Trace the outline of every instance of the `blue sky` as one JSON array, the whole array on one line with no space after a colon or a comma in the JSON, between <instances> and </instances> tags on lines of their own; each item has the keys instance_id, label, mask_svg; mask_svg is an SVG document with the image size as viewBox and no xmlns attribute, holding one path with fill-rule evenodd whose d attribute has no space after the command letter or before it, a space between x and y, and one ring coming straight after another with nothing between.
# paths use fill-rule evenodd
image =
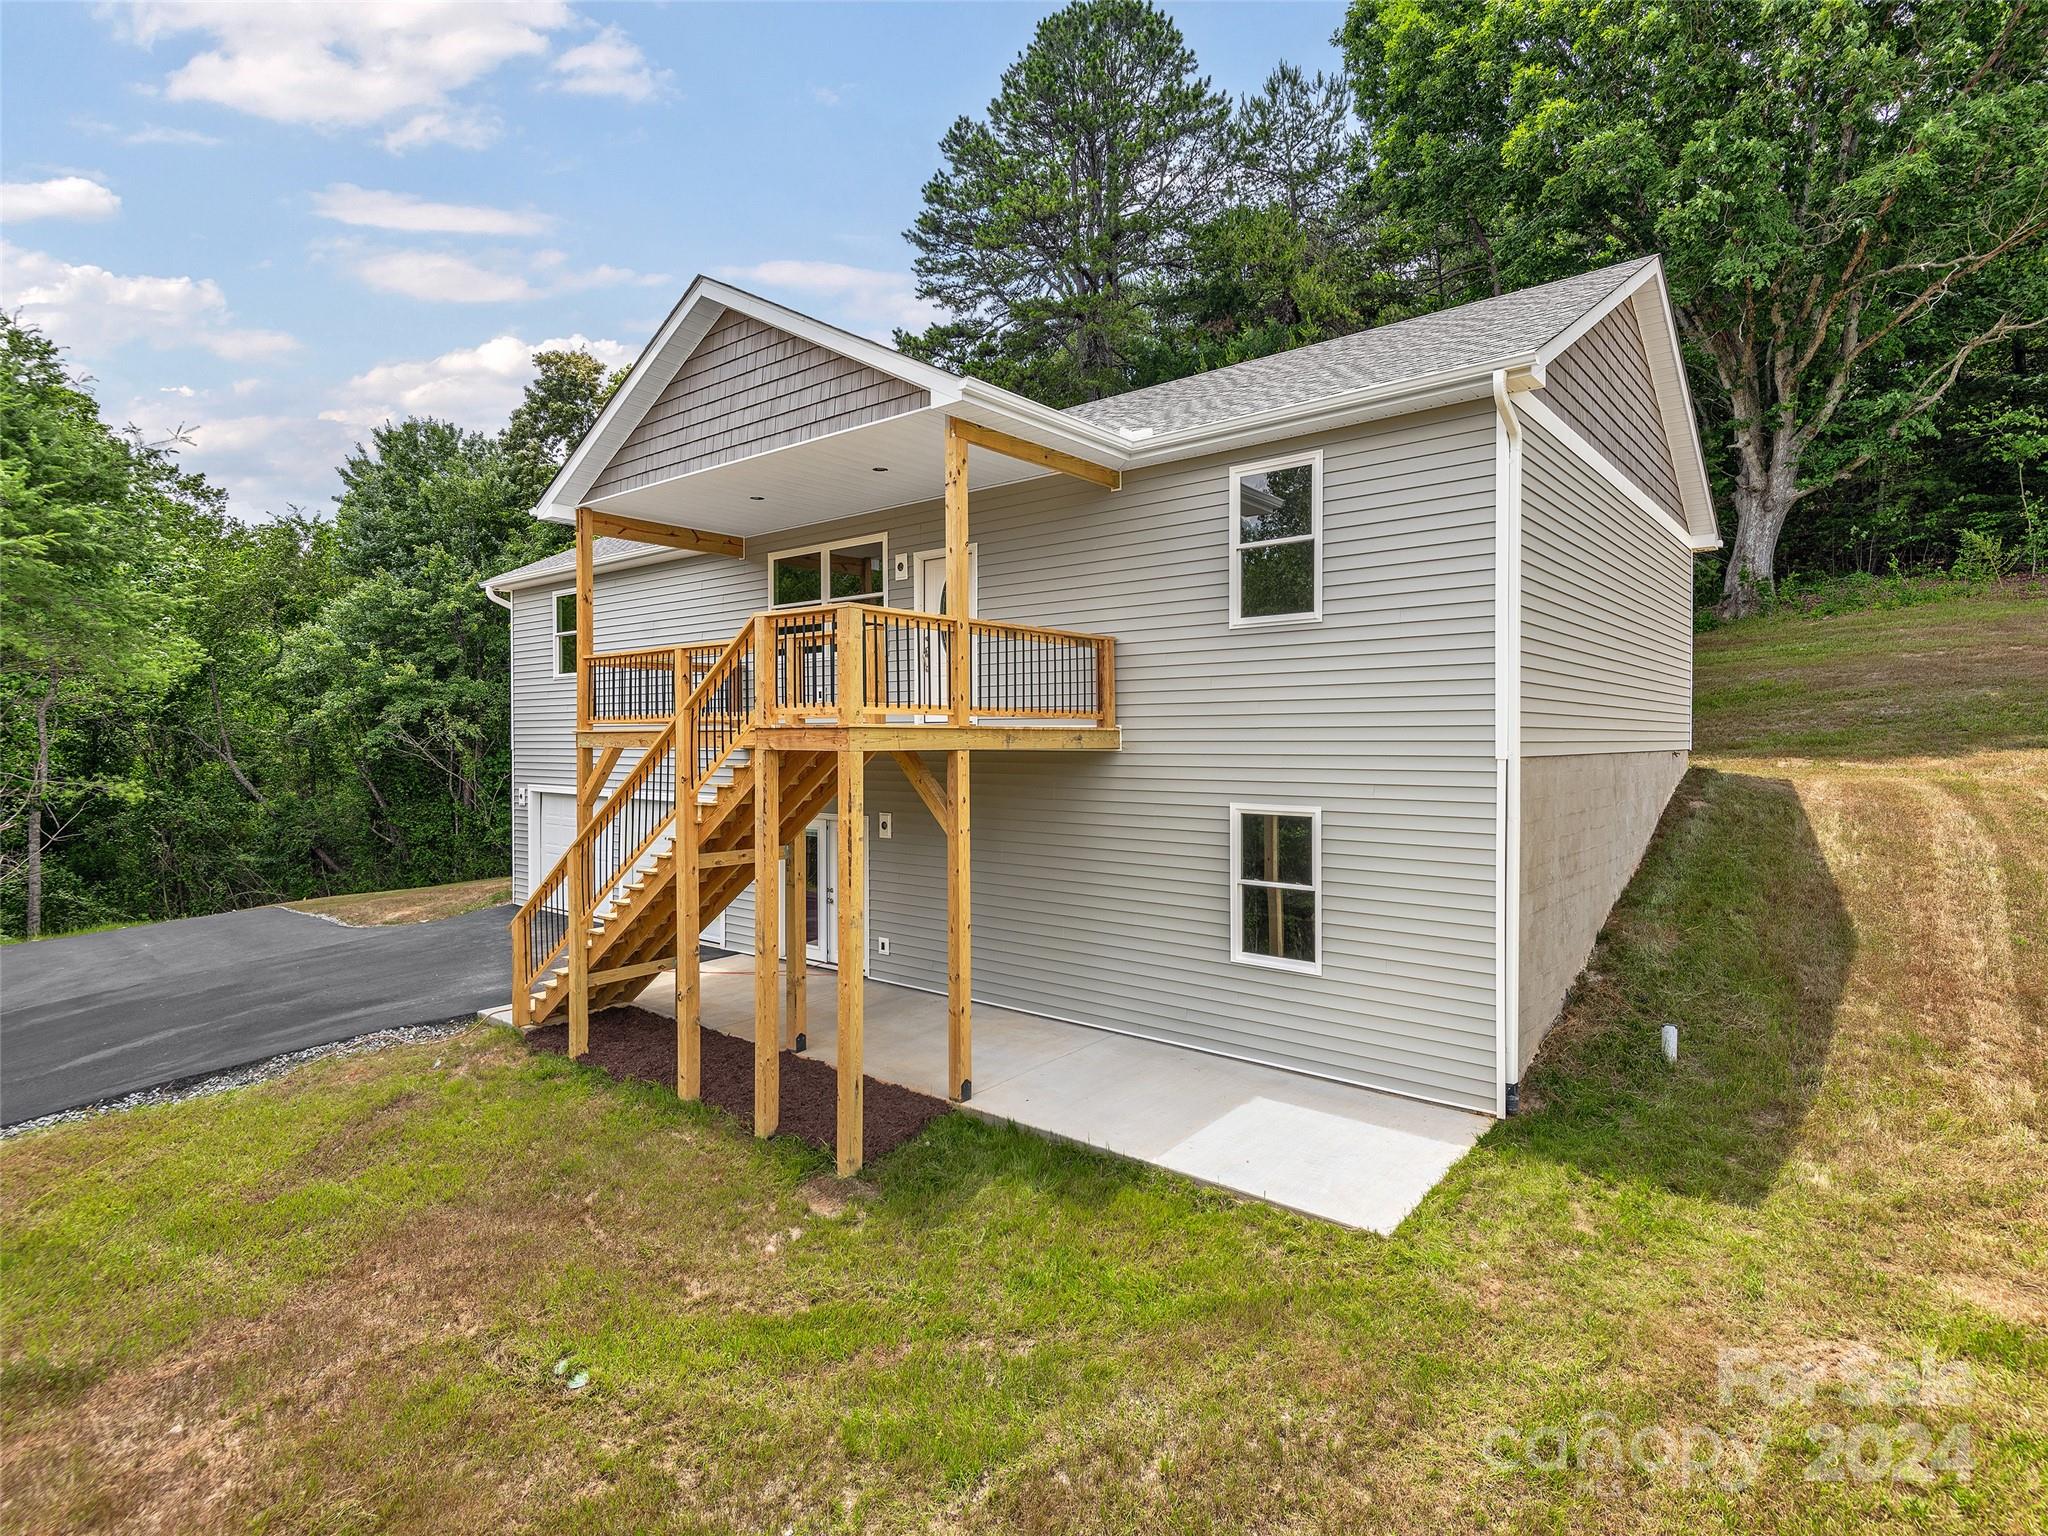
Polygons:
<instances>
[{"instance_id":1,"label":"blue sky","mask_svg":"<svg viewBox=\"0 0 2048 1536\"><path fill-rule=\"evenodd\" d=\"M922 320L903 239L949 123L984 110L1000 74L1050 7L1015 4L455 5L11 4L0 7L0 304L45 328L92 379L107 419L158 435L182 424L193 439L184 459L228 488L238 516L330 505L338 459L378 421L416 411L495 428L515 401L536 345L577 340L614 362L630 361L695 272L711 272L868 335ZM1169 4L1206 72L1233 95L1255 89L1278 59L1334 70L1340 4Z\"/></svg>"}]
</instances>

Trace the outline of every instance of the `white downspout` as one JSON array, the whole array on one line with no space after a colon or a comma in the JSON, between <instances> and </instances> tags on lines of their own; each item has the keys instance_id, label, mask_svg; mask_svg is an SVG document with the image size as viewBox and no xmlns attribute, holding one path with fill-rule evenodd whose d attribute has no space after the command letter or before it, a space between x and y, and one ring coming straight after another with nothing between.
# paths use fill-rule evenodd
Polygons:
<instances>
[{"instance_id":1,"label":"white downspout","mask_svg":"<svg viewBox=\"0 0 2048 1536\"><path fill-rule=\"evenodd\" d=\"M495 604L505 609L509 614L512 610L512 602L509 596L501 593L487 583L479 583L487 598Z\"/></svg>"},{"instance_id":2,"label":"white downspout","mask_svg":"<svg viewBox=\"0 0 2048 1536\"><path fill-rule=\"evenodd\" d=\"M1496 1113L1510 1114L1518 1084L1519 1036L1519 937L1522 578L1522 428L1513 403L1506 369L1492 375L1492 391L1497 413L1496 442L1495 658L1496 835L1495 972L1496 1004Z\"/></svg>"}]
</instances>

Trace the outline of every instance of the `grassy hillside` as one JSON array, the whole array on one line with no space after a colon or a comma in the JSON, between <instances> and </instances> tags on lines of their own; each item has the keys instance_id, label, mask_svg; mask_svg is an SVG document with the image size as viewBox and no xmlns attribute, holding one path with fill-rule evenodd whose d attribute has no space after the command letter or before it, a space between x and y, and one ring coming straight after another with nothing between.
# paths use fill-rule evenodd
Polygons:
<instances>
[{"instance_id":1,"label":"grassy hillside","mask_svg":"<svg viewBox=\"0 0 2048 1536\"><path fill-rule=\"evenodd\" d=\"M950 1116L849 1193L801 1146L752 1143L714 1113L522 1049L505 1030L331 1064L223 1097L52 1129L1 1148L0 1517L15 1531L149 1523L180 1530L1011 1530L2038 1531L2048 1502L2048 672L2048 603L1990 602L1731 627L1701 642L1699 757L1528 1086L1533 1112L1495 1128L1390 1241L1341 1231L1114 1160ZM1677 1069L1656 1054L1661 1023L1682 1027Z\"/></svg>"}]
</instances>

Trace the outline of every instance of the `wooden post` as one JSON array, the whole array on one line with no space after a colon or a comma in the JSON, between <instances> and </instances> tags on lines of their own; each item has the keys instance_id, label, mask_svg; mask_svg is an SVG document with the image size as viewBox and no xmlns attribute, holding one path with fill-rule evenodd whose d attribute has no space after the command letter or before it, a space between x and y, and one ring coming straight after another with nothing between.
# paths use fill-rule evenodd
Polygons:
<instances>
[{"instance_id":1,"label":"wooden post","mask_svg":"<svg viewBox=\"0 0 2048 1536\"><path fill-rule=\"evenodd\" d=\"M956 420L948 418L946 439L944 493L946 550L946 616L952 620L949 652L949 690L952 720L956 726L968 724L971 705L969 659L971 640L968 626L970 587L968 551L969 443Z\"/></svg>"},{"instance_id":2,"label":"wooden post","mask_svg":"<svg viewBox=\"0 0 2048 1536\"><path fill-rule=\"evenodd\" d=\"M688 779L679 773L675 852L676 935L675 1016L677 1035L677 1094L686 1101L698 1098L701 1091L701 982L699 937L702 928L695 799L684 802Z\"/></svg>"},{"instance_id":3,"label":"wooden post","mask_svg":"<svg viewBox=\"0 0 2048 1536\"><path fill-rule=\"evenodd\" d=\"M587 851L580 843L572 845L568 874L568 897L567 948L570 967L570 1003L568 1051L571 1060L587 1054L589 1038L589 946L590 899L585 871Z\"/></svg>"},{"instance_id":4,"label":"wooden post","mask_svg":"<svg viewBox=\"0 0 2048 1536\"><path fill-rule=\"evenodd\" d=\"M948 1095L957 1102L968 1102L971 1096L972 901L971 888L971 752L957 749L948 754L948 795L950 814L947 827L948 998Z\"/></svg>"},{"instance_id":5,"label":"wooden post","mask_svg":"<svg viewBox=\"0 0 2048 1536\"><path fill-rule=\"evenodd\" d=\"M755 812L753 835L756 945L754 1030L755 1036L754 1129L757 1138L773 1135L779 1120L779 1040L777 987L778 946L776 855L779 844L779 751L757 747L753 756Z\"/></svg>"},{"instance_id":6,"label":"wooden post","mask_svg":"<svg viewBox=\"0 0 2048 1536\"><path fill-rule=\"evenodd\" d=\"M756 706L763 724L773 724L778 717L779 696L773 621L767 613L755 616L753 643L756 674ZM792 699L796 696L795 678L791 677L789 691Z\"/></svg>"},{"instance_id":7,"label":"wooden post","mask_svg":"<svg viewBox=\"0 0 2048 1536\"><path fill-rule=\"evenodd\" d=\"M693 688L689 649L680 645L674 649L674 737L676 798L673 848L676 945L674 979L674 1008L677 1037L677 1094L686 1101L698 1098L701 1091L701 981L699 937L702 928L698 860L698 807L692 787L695 765L690 755L691 734L684 710Z\"/></svg>"},{"instance_id":8,"label":"wooden post","mask_svg":"<svg viewBox=\"0 0 2048 1536\"><path fill-rule=\"evenodd\" d=\"M512 922L512 990L510 1002L513 1027L523 1030L530 1026L532 1002L530 983L532 969L528 920L522 911Z\"/></svg>"},{"instance_id":9,"label":"wooden post","mask_svg":"<svg viewBox=\"0 0 2048 1536\"><path fill-rule=\"evenodd\" d=\"M1105 728L1115 725L1116 696L1115 681L1115 645L1113 637L1105 637L1097 640L1098 688L1098 723Z\"/></svg>"},{"instance_id":10,"label":"wooden post","mask_svg":"<svg viewBox=\"0 0 2048 1536\"><path fill-rule=\"evenodd\" d=\"M788 1049L801 1053L807 1049L807 929L805 910L807 895L806 839L801 829L785 850L785 983L784 1042Z\"/></svg>"},{"instance_id":11,"label":"wooden post","mask_svg":"<svg viewBox=\"0 0 2048 1536\"><path fill-rule=\"evenodd\" d=\"M838 948L836 1065L837 1073L837 1174L849 1178L861 1168L864 1106L864 1066L863 1062L866 852L864 753L857 745L841 745L837 757L837 820L839 840L837 883Z\"/></svg>"},{"instance_id":12,"label":"wooden post","mask_svg":"<svg viewBox=\"0 0 2048 1536\"><path fill-rule=\"evenodd\" d=\"M862 642L865 630L860 605L841 604L834 611L834 626L837 708L838 719L843 726L859 725L865 717L866 673L866 651Z\"/></svg>"}]
</instances>

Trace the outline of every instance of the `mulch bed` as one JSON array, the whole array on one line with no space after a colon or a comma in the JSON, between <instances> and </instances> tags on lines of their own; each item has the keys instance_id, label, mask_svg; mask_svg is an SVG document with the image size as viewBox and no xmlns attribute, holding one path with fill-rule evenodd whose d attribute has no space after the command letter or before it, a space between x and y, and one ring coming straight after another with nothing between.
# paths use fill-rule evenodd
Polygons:
<instances>
[{"instance_id":1,"label":"mulch bed","mask_svg":"<svg viewBox=\"0 0 2048 1536\"><path fill-rule=\"evenodd\" d=\"M621 1007L591 1014L590 1049L583 1060L618 1078L646 1080L673 1089L678 1064L673 1020L639 1007ZM781 1051L778 1131L828 1151L837 1147L837 1072L832 1064ZM867 1076L864 1089L863 1159L872 1161L917 1135L950 1108L945 1101ZM701 1032L701 1088L703 1100L733 1114L749 1132L753 1128L754 1048L751 1041L703 1028ZM526 1037L529 1050L566 1055L568 1026L565 1022L532 1029Z\"/></svg>"}]
</instances>

